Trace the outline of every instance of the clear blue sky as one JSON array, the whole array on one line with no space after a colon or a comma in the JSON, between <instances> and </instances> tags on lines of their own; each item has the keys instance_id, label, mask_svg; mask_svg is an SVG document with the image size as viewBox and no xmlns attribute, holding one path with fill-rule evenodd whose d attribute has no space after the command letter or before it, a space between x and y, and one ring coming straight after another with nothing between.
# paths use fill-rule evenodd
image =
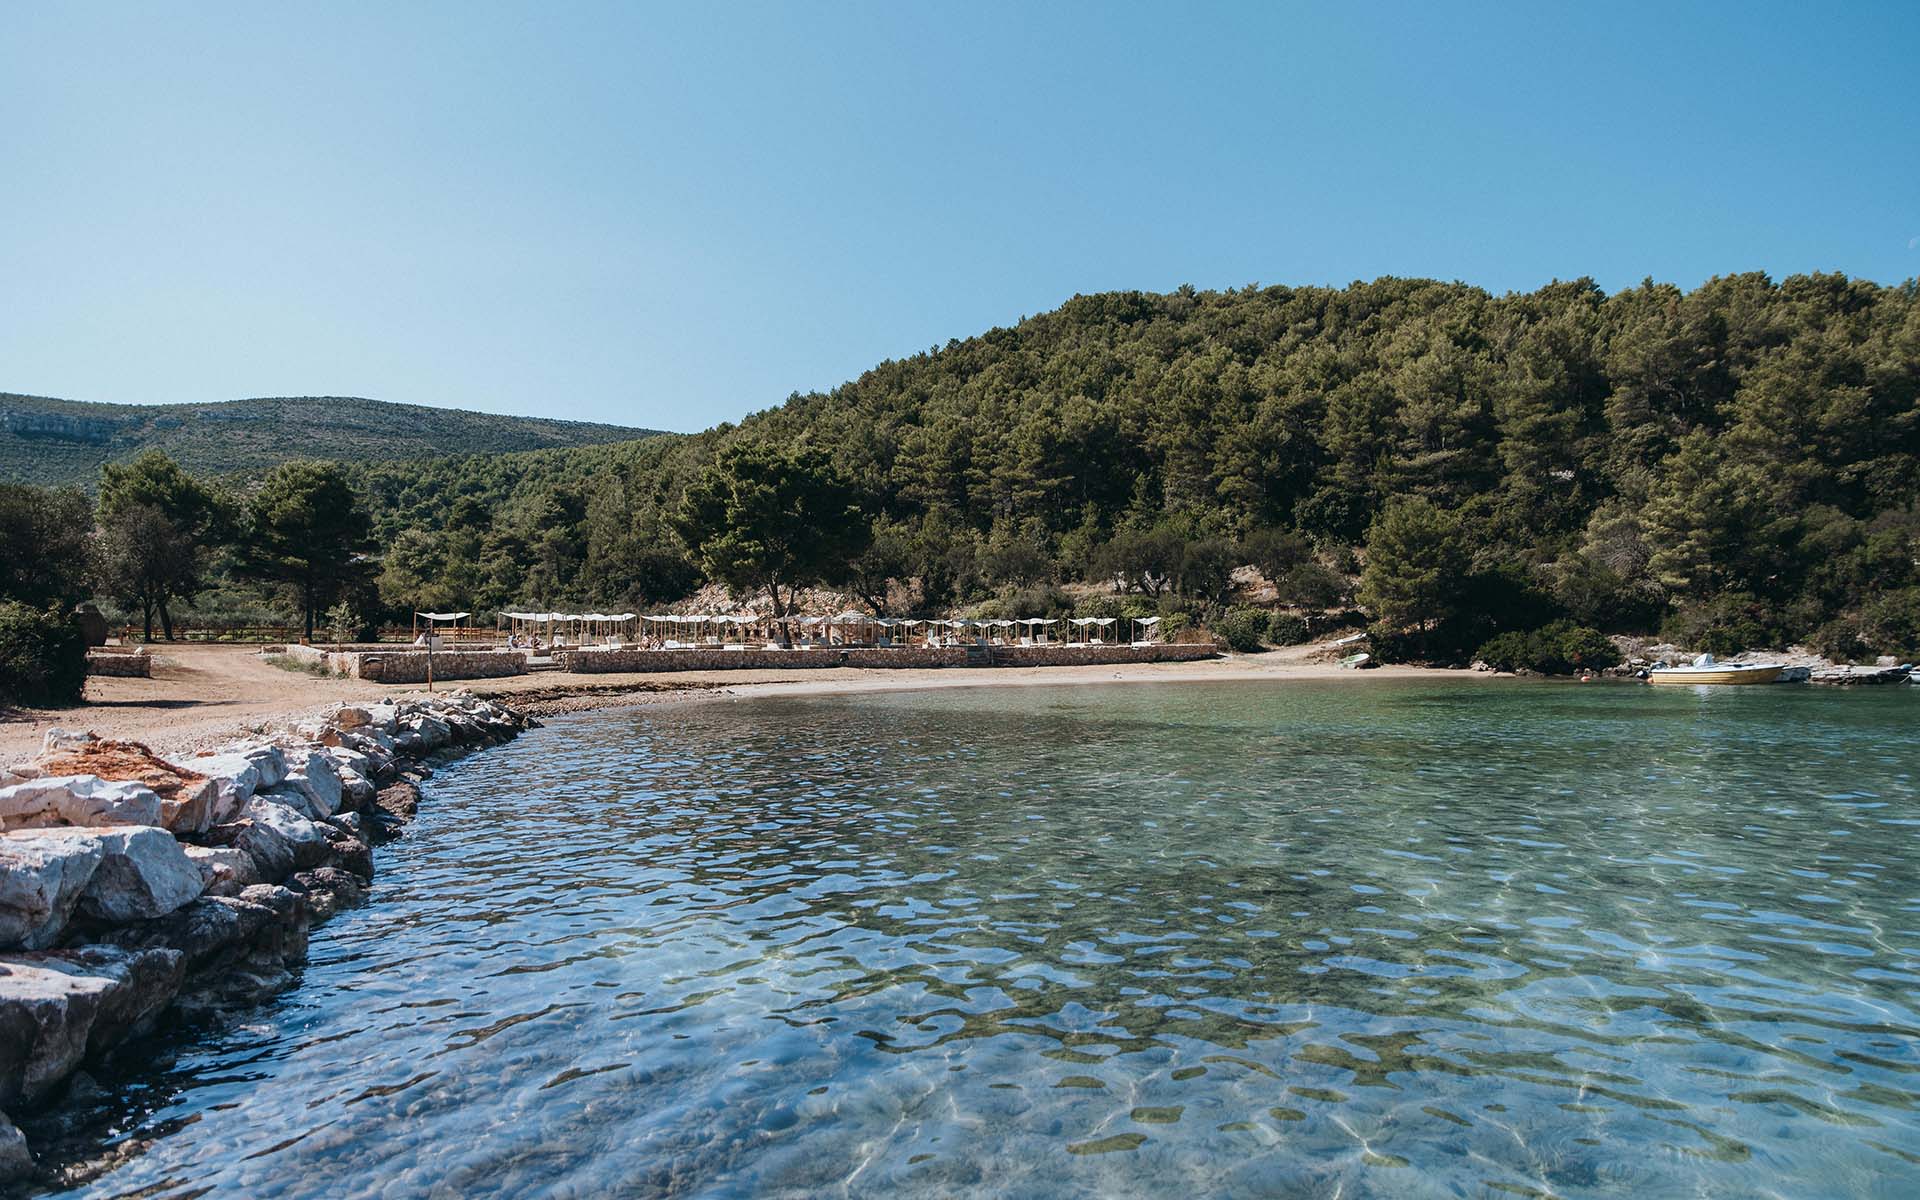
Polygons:
<instances>
[{"instance_id":1,"label":"clear blue sky","mask_svg":"<svg viewBox=\"0 0 1920 1200\"><path fill-rule=\"evenodd\" d=\"M1612 290L1649 276L1689 286L1720 272L1836 270L1894 284L1920 271L1920 4L1355 5L779 4L62 4L19 1L0 13L0 390L142 403L332 393L691 430L839 383L874 364L1051 308L1078 291L1345 282L1387 274L1460 278L1500 292L1588 274Z\"/></svg>"}]
</instances>

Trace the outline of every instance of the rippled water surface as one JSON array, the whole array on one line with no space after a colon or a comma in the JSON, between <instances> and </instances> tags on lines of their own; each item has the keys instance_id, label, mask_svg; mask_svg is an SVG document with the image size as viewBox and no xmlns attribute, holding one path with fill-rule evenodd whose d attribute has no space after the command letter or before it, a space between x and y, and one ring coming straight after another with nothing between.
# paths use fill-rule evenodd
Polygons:
<instances>
[{"instance_id":1,"label":"rippled water surface","mask_svg":"<svg viewBox=\"0 0 1920 1200\"><path fill-rule=\"evenodd\" d=\"M151 1088L162 1102L137 1132L153 1143L90 1186L99 1194L279 1196L926 1195L1920 1195L1917 691L1363 682L972 690L691 704L569 719L442 772L412 833L382 854L375 904L324 929L301 986L241 1028L196 1035Z\"/></svg>"}]
</instances>

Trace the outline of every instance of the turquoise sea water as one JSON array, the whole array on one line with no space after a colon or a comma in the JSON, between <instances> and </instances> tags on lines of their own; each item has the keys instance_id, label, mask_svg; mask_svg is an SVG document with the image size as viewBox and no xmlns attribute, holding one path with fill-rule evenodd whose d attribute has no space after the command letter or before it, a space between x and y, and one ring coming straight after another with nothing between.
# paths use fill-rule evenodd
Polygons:
<instances>
[{"instance_id":1,"label":"turquoise sea water","mask_svg":"<svg viewBox=\"0 0 1920 1200\"><path fill-rule=\"evenodd\" d=\"M97 1195L391 1196L815 1195L1911 1196L1920 1192L1920 844L1920 689L1650 689L1631 685L1364 682L985 689L688 704L568 719L436 776L417 826L382 855L375 904L325 928L300 986L238 1029L199 1032L141 1085L150 1113L128 1131L125 1161L90 1186Z\"/></svg>"}]
</instances>

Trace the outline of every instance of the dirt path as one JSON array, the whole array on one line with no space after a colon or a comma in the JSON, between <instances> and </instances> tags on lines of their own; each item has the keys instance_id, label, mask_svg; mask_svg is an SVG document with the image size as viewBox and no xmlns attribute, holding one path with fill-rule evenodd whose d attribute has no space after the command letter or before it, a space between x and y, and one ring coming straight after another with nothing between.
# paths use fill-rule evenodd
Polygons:
<instances>
[{"instance_id":1,"label":"dirt path","mask_svg":"<svg viewBox=\"0 0 1920 1200\"><path fill-rule=\"evenodd\" d=\"M253 645L156 646L153 679L98 677L87 680L85 706L62 710L25 710L0 721L0 763L28 757L39 749L47 728L90 729L102 736L143 741L162 753L180 754L214 746L261 727L296 720L308 712L350 700L368 700L415 689L323 677L282 669L264 660ZM1340 679L1354 681L1428 676L1462 678L1463 672L1393 666L1366 672L1345 671L1317 657L1315 647L1295 647L1268 653L1200 662L1027 668L866 670L854 668L811 669L801 672L750 670L579 676L551 673L449 684L547 714L653 702L701 694L797 695L959 687L1165 681Z\"/></svg>"}]
</instances>

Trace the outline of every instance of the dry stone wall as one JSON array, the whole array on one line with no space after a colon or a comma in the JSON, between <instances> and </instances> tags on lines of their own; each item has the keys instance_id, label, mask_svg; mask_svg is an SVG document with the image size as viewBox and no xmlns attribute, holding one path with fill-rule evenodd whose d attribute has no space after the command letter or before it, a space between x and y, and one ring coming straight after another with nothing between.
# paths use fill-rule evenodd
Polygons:
<instances>
[{"instance_id":1,"label":"dry stone wall","mask_svg":"<svg viewBox=\"0 0 1920 1200\"><path fill-rule=\"evenodd\" d=\"M1153 645L1072 646L1064 645L997 647L992 651L995 665L1016 666L1116 665L1121 664L1196 661L1214 658L1218 654L1212 645L1205 644L1157 644Z\"/></svg>"},{"instance_id":2,"label":"dry stone wall","mask_svg":"<svg viewBox=\"0 0 1920 1200\"><path fill-rule=\"evenodd\" d=\"M887 668L990 666L1054 666L1193 661L1215 657L1212 645L1165 645L1141 646L993 646L989 657L974 661L965 647L917 648L822 648L787 650L748 649L608 650L562 651L557 658L566 671L580 673L641 673L736 669Z\"/></svg>"},{"instance_id":3,"label":"dry stone wall","mask_svg":"<svg viewBox=\"0 0 1920 1200\"><path fill-rule=\"evenodd\" d=\"M132 653L91 650L87 653L86 674L93 676L106 676L151 678L151 656L142 648Z\"/></svg>"},{"instance_id":4,"label":"dry stone wall","mask_svg":"<svg viewBox=\"0 0 1920 1200\"><path fill-rule=\"evenodd\" d=\"M923 668L967 665L968 657L965 648L819 648L785 650L751 649L740 650L708 649L647 650L643 649L562 651L556 656L566 671L581 673L630 673L741 669L811 669L841 667L880 668Z\"/></svg>"},{"instance_id":5,"label":"dry stone wall","mask_svg":"<svg viewBox=\"0 0 1920 1200\"><path fill-rule=\"evenodd\" d=\"M522 651L445 650L433 652L431 666L435 681L500 677L526 674L528 656ZM425 652L404 651L376 653L344 653L334 657L345 660L343 673L355 678L389 684L426 683L429 663Z\"/></svg>"},{"instance_id":6,"label":"dry stone wall","mask_svg":"<svg viewBox=\"0 0 1920 1200\"><path fill-rule=\"evenodd\" d=\"M268 646L266 653L282 653L296 660L322 667L333 674L374 682L393 684L415 684L427 682L428 656L424 650L400 647L359 647L336 652L306 645ZM527 673L527 651L516 650L437 649L431 656L434 681L505 677Z\"/></svg>"}]
</instances>

